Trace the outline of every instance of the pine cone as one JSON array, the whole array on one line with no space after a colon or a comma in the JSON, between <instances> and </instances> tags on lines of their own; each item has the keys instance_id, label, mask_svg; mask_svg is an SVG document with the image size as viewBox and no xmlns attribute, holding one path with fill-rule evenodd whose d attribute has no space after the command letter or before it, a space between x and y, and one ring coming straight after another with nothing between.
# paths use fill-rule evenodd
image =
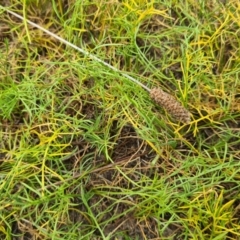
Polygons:
<instances>
[{"instance_id":1,"label":"pine cone","mask_svg":"<svg viewBox=\"0 0 240 240\"><path fill-rule=\"evenodd\" d=\"M150 90L150 97L157 103L162 107L172 116L177 120L182 122L185 123L189 123L190 121L190 114L174 97L169 94L164 92L162 89L158 88L154 88Z\"/></svg>"}]
</instances>

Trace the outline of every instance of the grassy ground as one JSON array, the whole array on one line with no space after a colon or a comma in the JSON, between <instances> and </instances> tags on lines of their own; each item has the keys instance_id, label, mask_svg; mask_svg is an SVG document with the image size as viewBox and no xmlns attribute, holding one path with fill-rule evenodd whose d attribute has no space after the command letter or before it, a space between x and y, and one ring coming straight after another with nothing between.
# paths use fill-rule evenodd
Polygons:
<instances>
[{"instance_id":1,"label":"grassy ground","mask_svg":"<svg viewBox=\"0 0 240 240\"><path fill-rule=\"evenodd\" d=\"M191 124L180 124L149 98L148 92L119 74L70 48L35 28L0 9L0 213L0 239L197 239L240 239L240 95L240 33L239 29L240 15L240 5L238 0L227 1L183 0L178 1L160 0L114 0L110 1L88 0L40 1L28 0L2 1L5 6L88 51L122 71L138 79L149 88L159 87L177 98L191 113Z\"/></svg>"}]
</instances>

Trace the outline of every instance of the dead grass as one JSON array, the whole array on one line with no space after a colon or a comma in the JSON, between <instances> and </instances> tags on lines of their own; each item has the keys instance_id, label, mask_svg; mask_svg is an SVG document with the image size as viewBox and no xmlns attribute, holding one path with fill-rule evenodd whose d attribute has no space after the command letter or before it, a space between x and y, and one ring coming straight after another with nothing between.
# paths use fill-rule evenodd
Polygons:
<instances>
[{"instance_id":1,"label":"dead grass","mask_svg":"<svg viewBox=\"0 0 240 240\"><path fill-rule=\"evenodd\" d=\"M183 125L173 120L169 114L152 102L146 91L116 72L61 44L57 40L34 28L1 10L0 15L0 140L0 239L180 239L240 239L239 182L240 140L239 136L240 106L239 56L240 42L239 34L240 6L238 1L163 1L75 1L4 1L5 6L88 51L122 71L141 80L148 88L160 87L178 99L191 113L191 123Z\"/></svg>"}]
</instances>

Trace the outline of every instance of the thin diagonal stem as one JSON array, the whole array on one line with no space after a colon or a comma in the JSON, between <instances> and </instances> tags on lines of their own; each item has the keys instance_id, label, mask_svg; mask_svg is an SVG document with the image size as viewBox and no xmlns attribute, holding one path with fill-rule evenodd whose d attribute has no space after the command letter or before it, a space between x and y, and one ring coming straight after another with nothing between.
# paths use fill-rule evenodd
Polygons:
<instances>
[{"instance_id":1,"label":"thin diagonal stem","mask_svg":"<svg viewBox=\"0 0 240 240\"><path fill-rule=\"evenodd\" d=\"M6 9L0 5L0 9L1 8L11 14L20 19L24 21L24 20L29 24L37 28L51 36L68 46L69 46L82 53L86 56L102 64L116 72L120 73L123 76L129 80L139 85L143 88L149 92L150 92L150 89L146 86L136 79L118 69L104 61L100 59L94 55L83 49L79 47L78 47L70 42L53 33L46 29L31 21L26 19L26 20L20 15L7 9Z\"/></svg>"}]
</instances>

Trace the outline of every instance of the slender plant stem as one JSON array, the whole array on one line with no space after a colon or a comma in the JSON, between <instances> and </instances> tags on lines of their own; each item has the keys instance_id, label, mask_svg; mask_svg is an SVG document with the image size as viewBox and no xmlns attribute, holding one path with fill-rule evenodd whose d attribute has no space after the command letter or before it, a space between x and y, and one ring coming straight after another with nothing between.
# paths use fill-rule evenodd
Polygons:
<instances>
[{"instance_id":1,"label":"slender plant stem","mask_svg":"<svg viewBox=\"0 0 240 240\"><path fill-rule=\"evenodd\" d=\"M123 76L133 82L139 85L143 88L149 92L151 91L149 88L136 79L118 69L104 61L100 59L94 55L83 49L78 47L70 42L53 33L46 29L31 21L26 19L20 15L5 8L0 5L0 8L4 10L18 18L37 28L51 36L68 46L69 46L84 54L86 56L102 64L116 72L120 73Z\"/></svg>"}]
</instances>

